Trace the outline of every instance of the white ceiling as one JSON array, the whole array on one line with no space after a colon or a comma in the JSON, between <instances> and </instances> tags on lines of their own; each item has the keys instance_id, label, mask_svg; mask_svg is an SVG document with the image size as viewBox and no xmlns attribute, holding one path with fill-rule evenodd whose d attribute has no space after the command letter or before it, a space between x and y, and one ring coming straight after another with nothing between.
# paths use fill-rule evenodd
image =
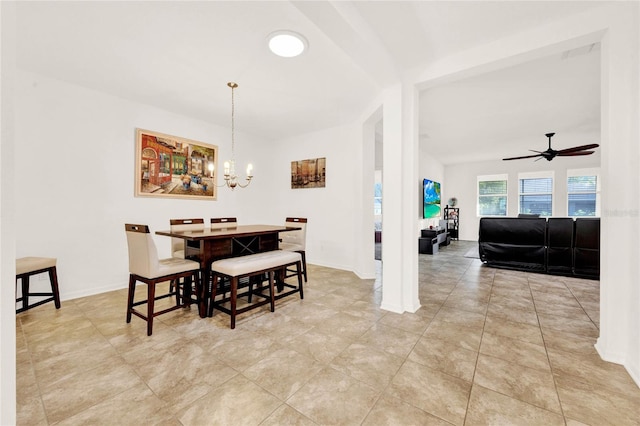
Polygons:
<instances>
[{"instance_id":1,"label":"white ceiling","mask_svg":"<svg viewBox=\"0 0 640 426\"><path fill-rule=\"evenodd\" d=\"M598 1L552 1L548 2L490 1L454 2L448 1L390 2L359 1L159 2L45 2L19 2L17 6L17 58L19 68L225 126L230 123L230 90L225 83L232 80L240 84L236 92L236 129L274 140L354 121L384 86L396 80L406 70L555 19L598 6ZM599 111L598 53L539 61L428 89L421 97L421 142L445 163L462 161L451 157L451 152L464 152L476 161L480 153L500 156L528 154L522 149L545 149L544 132L557 131L555 141L561 148L561 135L587 133L600 129L595 111ZM266 35L281 29L297 31L309 39L309 50L299 58L287 59L274 56L266 48ZM516 146L515 139L527 144Z\"/></svg>"}]
</instances>

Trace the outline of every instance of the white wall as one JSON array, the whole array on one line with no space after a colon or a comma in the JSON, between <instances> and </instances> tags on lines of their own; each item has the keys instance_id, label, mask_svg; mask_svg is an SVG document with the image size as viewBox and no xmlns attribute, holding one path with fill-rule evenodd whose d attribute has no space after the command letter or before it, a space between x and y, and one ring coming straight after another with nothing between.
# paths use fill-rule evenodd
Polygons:
<instances>
[{"instance_id":1,"label":"white wall","mask_svg":"<svg viewBox=\"0 0 640 426\"><path fill-rule=\"evenodd\" d=\"M567 169L590 168L599 167L599 156L593 156L563 158L557 157L552 161L534 161L530 159L509 161L491 161L450 165L445 168L446 196L450 198L454 196L458 198L458 205L460 212L459 234L461 240L477 241L478 237L479 218L477 214L477 177L483 175L508 174L508 195L507 216L514 217L518 215L518 172L553 171L554 179L553 216L566 216L567 197L566 188ZM599 141L599 136L588 141Z\"/></svg>"},{"instance_id":2,"label":"white wall","mask_svg":"<svg viewBox=\"0 0 640 426\"><path fill-rule=\"evenodd\" d=\"M360 135L357 125L328 129L276 142L263 141L251 135L236 133L236 159L242 171L248 161L254 164L255 179L248 188L232 190L219 188L218 201L136 198L133 194L135 127L179 136L220 146L220 160L230 157L230 130L28 72L19 72L16 99L17 132L16 163L18 193L15 204L17 256L36 255L58 257L61 299L70 299L126 286L128 277L127 250L123 224L127 222L149 224L152 230L168 229L169 218L183 217L237 216L240 223L281 224L287 216L307 217L309 221L307 235L307 261L311 263L350 270L354 270L355 171L360 165L354 161ZM326 156L327 162L326 188L290 189L290 161ZM170 241L167 237L154 236L161 257L169 256Z\"/></svg>"},{"instance_id":3,"label":"white wall","mask_svg":"<svg viewBox=\"0 0 640 426\"><path fill-rule=\"evenodd\" d=\"M352 125L332 128L300 135L295 137L279 141L274 145L271 163L268 174L269 198L259 209L254 209L254 222L265 216L273 223L283 222L285 217L289 216L308 217L307 234L307 262L316 264L354 271L354 255L356 251L354 236L354 223L357 219L356 196L357 181L359 166L356 149L359 145L360 137L359 126ZM326 157L326 188L291 189L291 162L300 160ZM369 234L373 241L373 223ZM371 216L373 211L373 204L371 203ZM372 250L371 259L375 256Z\"/></svg>"},{"instance_id":4,"label":"white wall","mask_svg":"<svg viewBox=\"0 0 640 426\"><path fill-rule=\"evenodd\" d=\"M123 224L127 222L149 224L152 231L168 229L170 218L191 217L237 216L240 222L252 222L260 214L237 207L249 203L265 186L265 166L270 159L261 155L266 149L257 149L252 160L255 165L256 181L249 188L233 192L220 187L217 201L144 198L134 198L134 180L135 127L179 136L220 146L220 159L230 158L230 130L108 95L27 72L19 72L16 87L16 198L15 203L16 255L20 257L30 255L57 257L61 296L64 300L125 287L128 281L128 255ZM249 149L242 146L248 141L257 148L265 144L240 132L236 137L236 158L241 165L245 162L243 157ZM167 237L154 236L160 257L169 257L170 242Z\"/></svg>"},{"instance_id":5,"label":"white wall","mask_svg":"<svg viewBox=\"0 0 640 426\"><path fill-rule=\"evenodd\" d=\"M14 41L16 28L15 21L15 2L2 2L0 6L0 40L1 44L0 75L0 138L2 142L0 148L0 279L3 284L0 293L0 425L11 425L16 423L16 321L14 300L15 296L15 229L14 222L15 216L13 207L16 193L14 170L14 108L15 62L16 54Z\"/></svg>"}]
</instances>

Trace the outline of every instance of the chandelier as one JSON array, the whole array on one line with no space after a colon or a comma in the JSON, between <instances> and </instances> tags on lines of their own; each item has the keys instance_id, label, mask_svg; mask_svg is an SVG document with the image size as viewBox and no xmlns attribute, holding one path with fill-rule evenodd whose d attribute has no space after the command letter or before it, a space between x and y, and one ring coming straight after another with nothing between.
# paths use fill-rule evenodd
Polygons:
<instances>
[{"instance_id":1,"label":"chandelier","mask_svg":"<svg viewBox=\"0 0 640 426\"><path fill-rule=\"evenodd\" d=\"M231 131L232 153L231 160L224 162L224 176L225 184L220 186L225 186L225 185L233 190L238 186L244 188L249 185L253 177L252 172L253 166L249 163L246 170L246 183L242 184L238 182L237 175L235 169L235 114L234 91L238 86L235 82L230 82L226 84L231 88Z\"/></svg>"}]
</instances>

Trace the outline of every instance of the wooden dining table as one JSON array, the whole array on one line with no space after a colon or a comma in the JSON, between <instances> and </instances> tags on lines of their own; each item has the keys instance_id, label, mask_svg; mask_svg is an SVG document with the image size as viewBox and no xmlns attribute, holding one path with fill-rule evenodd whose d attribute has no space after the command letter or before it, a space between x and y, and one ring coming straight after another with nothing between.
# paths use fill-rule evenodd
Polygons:
<instances>
[{"instance_id":1,"label":"wooden dining table","mask_svg":"<svg viewBox=\"0 0 640 426\"><path fill-rule=\"evenodd\" d=\"M200 230L192 230L174 231L168 230L156 231L157 235L179 238L185 240L185 258L197 260L200 264L202 274L204 294L200 295L201 301L199 311L201 317L206 317L209 289L209 279L212 262L221 259L246 255L279 249L279 233L298 230L302 228L280 225L239 225L225 228L213 229L206 227Z\"/></svg>"}]
</instances>

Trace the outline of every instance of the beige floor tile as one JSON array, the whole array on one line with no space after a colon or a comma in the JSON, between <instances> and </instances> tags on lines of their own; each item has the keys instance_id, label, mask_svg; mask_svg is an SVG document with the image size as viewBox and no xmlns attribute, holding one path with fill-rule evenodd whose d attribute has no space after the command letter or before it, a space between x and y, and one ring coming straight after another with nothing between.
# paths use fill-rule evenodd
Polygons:
<instances>
[{"instance_id":1,"label":"beige floor tile","mask_svg":"<svg viewBox=\"0 0 640 426\"><path fill-rule=\"evenodd\" d=\"M411 361L407 361L401 368L388 388L386 394L402 400L435 416L457 425L461 425L464 421L471 383Z\"/></svg>"},{"instance_id":2,"label":"beige floor tile","mask_svg":"<svg viewBox=\"0 0 640 426\"><path fill-rule=\"evenodd\" d=\"M330 367L327 367L306 383L302 388L286 401L290 406L318 424L335 425L342 425L359 424L366 416L375 403L379 395L379 391L353 378Z\"/></svg>"},{"instance_id":3,"label":"beige floor tile","mask_svg":"<svg viewBox=\"0 0 640 426\"><path fill-rule=\"evenodd\" d=\"M462 255L476 243L456 241L435 256L420 255L419 285L421 308L414 314L395 314L381 309L381 262L376 263L378 280L360 280L354 273L309 265L309 281L305 286L305 300L294 297L279 300L274 313L258 308L242 315L235 330L229 329L229 317L217 311L213 318L200 319L194 309L176 310L156 318L153 336L146 336L146 323L137 317L125 323L126 289L64 302L58 311L50 303L16 315L17 425L147 423L177 426L196 424L308 425L487 424L561 424L560 403L568 425L632 424L640 402L639 389L623 367L602 361L594 348L599 317L599 282L490 268ZM528 318L535 312L541 317L539 325ZM166 298L161 304L169 307L175 300Z\"/></svg>"},{"instance_id":4,"label":"beige floor tile","mask_svg":"<svg viewBox=\"0 0 640 426\"><path fill-rule=\"evenodd\" d=\"M271 353L250 367L243 371L243 375L282 400L285 400L299 390L303 385L323 368L322 364L311 358L293 350L284 348Z\"/></svg>"},{"instance_id":5,"label":"beige floor tile","mask_svg":"<svg viewBox=\"0 0 640 426\"><path fill-rule=\"evenodd\" d=\"M545 410L522 401L474 384L469 402L469 406L465 424L472 425L493 425L526 426L538 425L543 426L564 425L564 418L559 414Z\"/></svg>"},{"instance_id":6,"label":"beige floor tile","mask_svg":"<svg viewBox=\"0 0 640 426\"><path fill-rule=\"evenodd\" d=\"M443 307L434 318L434 320L441 320L468 327L474 327L479 329L483 328L485 320L485 315L480 313L470 312L457 309L445 308Z\"/></svg>"},{"instance_id":7,"label":"beige floor tile","mask_svg":"<svg viewBox=\"0 0 640 426\"><path fill-rule=\"evenodd\" d=\"M565 415L589 425L613 425L617 426L636 425L640 424L640 390L628 393L621 393L611 392L597 385L592 385L565 377L556 377L559 395Z\"/></svg>"},{"instance_id":8,"label":"beige floor tile","mask_svg":"<svg viewBox=\"0 0 640 426\"><path fill-rule=\"evenodd\" d=\"M528 324L506 320L504 318L498 317L488 314L486 320L484 331L490 333L521 340L540 345L544 344L541 331L539 327Z\"/></svg>"},{"instance_id":9,"label":"beige floor tile","mask_svg":"<svg viewBox=\"0 0 640 426\"><path fill-rule=\"evenodd\" d=\"M443 307L449 309L457 309L480 314L484 315L486 313L488 306L487 302L474 299L466 300L459 298L455 298L449 297L444 303Z\"/></svg>"},{"instance_id":10,"label":"beige floor tile","mask_svg":"<svg viewBox=\"0 0 640 426\"><path fill-rule=\"evenodd\" d=\"M567 294L559 294L543 292L533 292L534 302L538 305L555 305L569 307L580 308L580 305L571 292L567 291Z\"/></svg>"},{"instance_id":11,"label":"beige floor tile","mask_svg":"<svg viewBox=\"0 0 640 426\"><path fill-rule=\"evenodd\" d=\"M241 375L238 375L198 400L176 415L181 424L186 426L193 425L257 425L272 414L282 403L279 399Z\"/></svg>"},{"instance_id":12,"label":"beige floor tile","mask_svg":"<svg viewBox=\"0 0 640 426\"><path fill-rule=\"evenodd\" d=\"M430 323L428 328L423 335L424 337L442 340L459 346L463 348L477 352L480 346L482 335L482 329L475 327L467 327L441 320L435 319Z\"/></svg>"},{"instance_id":13,"label":"beige floor tile","mask_svg":"<svg viewBox=\"0 0 640 426\"><path fill-rule=\"evenodd\" d=\"M245 330L245 331L229 339L225 339L215 340L211 342L200 342L206 346L204 351L214 359L220 361L238 371L243 371L261 360L274 351L282 348L267 333L261 334ZM241 330L231 330L232 332Z\"/></svg>"},{"instance_id":14,"label":"beige floor tile","mask_svg":"<svg viewBox=\"0 0 640 426\"><path fill-rule=\"evenodd\" d=\"M414 362L451 375L462 379L469 382L472 382L478 354L477 351L468 350L458 345L442 340L432 338L424 336L418 341L407 359Z\"/></svg>"},{"instance_id":15,"label":"beige floor tile","mask_svg":"<svg viewBox=\"0 0 640 426\"><path fill-rule=\"evenodd\" d=\"M374 347L391 354L405 358L410 352L421 335L378 323L370 327L368 331L358 338L357 342ZM411 321L412 325L415 322Z\"/></svg>"},{"instance_id":16,"label":"beige floor tile","mask_svg":"<svg viewBox=\"0 0 640 426\"><path fill-rule=\"evenodd\" d=\"M493 304L493 303L489 305L488 314L495 318L501 318L508 321L527 324L538 327L538 317L535 310L527 310L517 309L503 305Z\"/></svg>"},{"instance_id":17,"label":"beige floor tile","mask_svg":"<svg viewBox=\"0 0 640 426\"><path fill-rule=\"evenodd\" d=\"M431 321L432 317L427 316L423 314L411 313L407 312L400 314L392 312L389 312L377 322L380 324L403 330L410 333L421 334L425 331Z\"/></svg>"},{"instance_id":18,"label":"beige floor tile","mask_svg":"<svg viewBox=\"0 0 640 426\"><path fill-rule=\"evenodd\" d=\"M337 335L349 338L356 338L362 336L375 323L370 320L343 312L338 312L337 314L316 326L319 331L335 333Z\"/></svg>"},{"instance_id":19,"label":"beige floor tile","mask_svg":"<svg viewBox=\"0 0 640 426\"><path fill-rule=\"evenodd\" d=\"M562 317L572 319L578 319L584 321L590 321L590 319L582 307L569 306L552 304L538 303L536 305L536 311L540 314L548 316Z\"/></svg>"},{"instance_id":20,"label":"beige floor tile","mask_svg":"<svg viewBox=\"0 0 640 426\"><path fill-rule=\"evenodd\" d=\"M585 355L561 351L556 349L548 348L549 357L554 375L558 377L563 377L572 378L592 385L597 387L601 387L610 391L631 395L640 395L640 390L625 370L623 366L616 364L603 361L598 355Z\"/></svg>"},{"instance_id":21,"label":"beige floor tile","mask_svg":"<svg viewBox=\"0 0 640 426\"><path fill-rule=\"evenodd\" d=\"M339 311L324 305L306 300L302 300L294 303L290 303L285 306L276 305L276 310L278 314L283 314L291 318L295 318L306 324L315 325L330 318ZM265 322L268 318L264 318Z\"/></svg>"},{"instance_id":22,"label":"beige floor tile","mask_svg":"<svg viewBox=\"0 0 640 426\"><path fill-rule=\"evenodd\" d=\"M173 417L172 410L160 399L143 384L139 384L123 392L101 401L87 409L61 421L58 425L82 425L147 424L170 424Z\"/></svg>"},{"instance_id":23,"label":"beige floor tile","mask_svg":"<svg viewBox=\"0 0 640 426\"><path fill-rule=\"evenodd\" d=\"M41 389L42 398L49 422L57 422L77 414L104 400L119 394L132 387L143 383L131 367L123 363L115 365L107 362L89 370L69 374L63 378Z\"/></svg>"},{"instance_id":24,"label":"beige floor tile","mask_svg":"<svg viewBox=\"0 0 640 426\"><path fill-rule=\"evenodd\" d=\"M435 426L448 426L452 424L447 422L396 398L385 395L380 397L362 424L364 426L385 426L408 425Z\"/></svg>"},{"instance_id":25,"label":"beige floor tile","mask_svg":"<svg viewBox=\"0 0 640 426\"><path fill-rule=\"evenodd\" d=\"M526 367L537 369L548 372L550 372L550 365L548 359L547 353L544 346L538 345L524 341L490 333L484 333L480 349L480 353L497 358Z\"/></svg>"},{"instance_id":26,"label":"beige floor tile","mask_svg":"<svg viewBox=\"0 0 640 426\"><path fill-rule=\"evenodd\" d=\"M328 364L352 342L351 338L336 335L332 333L323 332L314 327L307 332L293 339L281 344L302 354L312 358L323 364Z\"/></svg>"},{"instance_id":27,"label":"beige floor tile","mask_svg":"<svg viewBox=\"0 0 640 426\"><path fill-rule=\"evenodd\" d=\"M17 424L24 425L47 425L47 421L44 407L37 383L34 378L30 381L25 380L20 377L20 372L17 372L17 391L16 400L17 404L16 409L16 414Z\"/></svg>"},{"instance_id":28,"label":"beige floor tile","mask_svg":"<svg viewBox=\"0 0 640 426\"><path fill-rule=\"evenodd\" d=\"M578 335L582 336L595 338L599 336L599 331L593 322L582 319L577 319L539 314L538 317L540 321L541 330L549 329Z\"/></svg>"},{"instance_id":29,"label":"beige floor tile","mask_svg":"<svg viewBox=\"0 0 640 426\"><path fill-rule=\"evenodd\" d=\"M378 321L390 312L380 309L379 303L373 303L369 301L358 300L354 302L347 307L345 311L351 315L357 316L370 321L374 322Z\"/></svg>"},{"instance_id":30,"label":"beige floor tile","mask_svg":"<svg viewBox=\"0 0 640 426\"><path fill-rule=\"evenodd\" d=\"M260 426L281 426L285 425L290 426L314 426L317 424L312 421L288 405L283 403L279 408L274 411L266 420L260 423Z\"/></svg>"},{"instance_id":31,"label":"beige floor tile","mask_svg":"<svg viewBox=\"0 0 640 426\"><path fill-rule=\"evenodd\" d=\"M473 383L484 387L553 412L561 413L552 373L525 367L496 358L480 354Z\"/></svg>"},{"instance_id":32,"label":"beige floor tile","mask_svg":"<svg viewBox=\"0 0 640 426\"><path fill-rule=\"evenodd\" d=\"M597 352L594 346L597 339L593 337L587 337L569 333L566 333L550 329L544 329L543 332L544 342L546 347L579 354L588 355L593 355L598 356Z\"/></svg>"},{"instance_id":33,"label":"beige floor tile","mask_svg":"<svg viewBox=\"0 0 640 426\"><path fill-rule=\"evenodd\" d=\"M510 297L503 295L498 294L494 294L490 300L490 305L497 305L505 308L518 309L528 311L535 311L535 307L531 296L524 294L516 294Z\"/></svg>"},{"instance_id":34,"label":"beige floor tile","mask_svg":"<svg viewBox=\"0 0 640 426\"><path fill-rule=\"evenodd\" d=\"M331 367L365 383L375 388L381 389L387 386L395 375L404 361L404 357L397 356L381 350L376 347L360 343L354 343L347 348L330 363Z\"/></svg>"}]
</instances>

